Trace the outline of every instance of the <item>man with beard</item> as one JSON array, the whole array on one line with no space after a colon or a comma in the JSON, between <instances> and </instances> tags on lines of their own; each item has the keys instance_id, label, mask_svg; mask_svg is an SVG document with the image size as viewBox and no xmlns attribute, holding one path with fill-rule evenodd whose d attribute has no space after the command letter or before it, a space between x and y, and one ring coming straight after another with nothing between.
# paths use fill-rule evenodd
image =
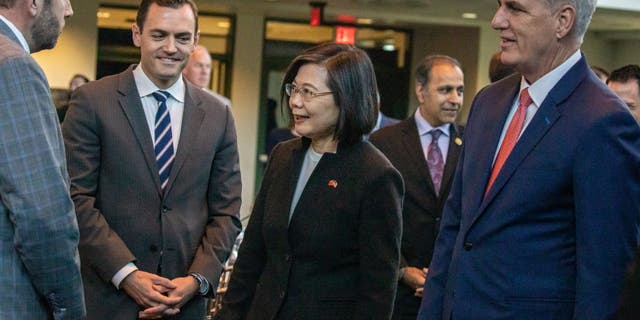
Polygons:
<instances>
[{"instance_id":1,"label":"man with beard","mask_svg":"<svg viewBox=\"0 0 640 320\"><path fill-rule=\"evenodd\" d=\"M73 205L69 193L69 182L62 139L47 80L43 72L30 53L53 48L67 18L74 14L69 0L0 0L0 224L0 319L81 319L85 313L77 247L79 235Z\"/></svg>"},{"instance_id":2,"label":"man with beard","mask_svg":"<svg viewBox=\"0 0 640 320\"><path fill-rule=\"evenodd\" d=\"M132 30L134 43L141 51L140 63L119 74L88 83L74 92L63 125L71 182L72 197L75 203L81 236L80 251L88 317L95 319L113 319L154 318L179 314L179 319L201 319L205 318L206 298L213 296L222 269L241 227L239 216L241 186L235 128L230 109L217 99L183 79L181 73L197 41L197 8L193 0L142 0Z\"/></svg>"}]
</instances>

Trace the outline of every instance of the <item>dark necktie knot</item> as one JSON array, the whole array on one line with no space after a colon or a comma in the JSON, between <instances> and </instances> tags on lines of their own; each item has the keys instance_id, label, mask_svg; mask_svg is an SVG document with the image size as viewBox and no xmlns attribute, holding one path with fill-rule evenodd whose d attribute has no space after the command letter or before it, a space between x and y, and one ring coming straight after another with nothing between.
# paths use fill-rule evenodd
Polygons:
<instances>
[{"instance_id":1,"label":"dark necktie knot","mask_svg":"<svg viewBox=\"0 0 640 320\"><path fill-rule=\"evenodd\" d=\"M439 129L434 129L430 131L429 132L430 136L431 134L432 139L432 143L437 143L439 139L439 138L442 134L442 131Z\"/></svg>"},{"instance_id":2,"label":"dark necktie knot","mask_svg":"<svg viewBox=\"0 0 640 320\"><path fill-rule=\"evenodd\" d=\"M157 91L152 93L153 97L160 103L166 102L166 101L170 95L171 94L165 91L159 90Z\"/></svg>"}]
</instances>

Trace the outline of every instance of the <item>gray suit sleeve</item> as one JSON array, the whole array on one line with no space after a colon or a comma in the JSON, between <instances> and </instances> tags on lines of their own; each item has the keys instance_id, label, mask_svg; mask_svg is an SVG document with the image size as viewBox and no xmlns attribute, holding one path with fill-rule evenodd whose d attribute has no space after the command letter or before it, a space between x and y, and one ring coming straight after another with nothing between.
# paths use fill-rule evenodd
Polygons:
<instances>
[{"instance_id":1,"label":"gray suit sleeve","mask_svg":"<svg viewBox=\"0 0 640 320\"><path fill-rule=\"evenodd\" d=\"M61 134L46 78L37 63L28 55L6 59L0 67L0 80L2 84L0 104L0 187L1 205L5 207L13 227L13 239L14 247L27 270L33 285L50 307L54 319L78 319L84 317L85 311L77 248L79 235L73 204L69 195L69 183Z\"/></svg>"},{"instance_id":2,"label":"gray suit sleeve","mask_svg":"<svg viewBox=\"0 0 640 320\"><path fill-rule=\"evenodd\" d=\"M196 272L205 276L213 288L217 287L219 277L222 272L223 265L230 253L236 238L242 227L239 218L239 213L241 202L241 181L236 132L233 117L229 108L225 106L224 117L220 117L220 123L215 125L223 125L225 129L217 148L210 173L207 195L209 215L208 222L203 239L196 252L194 260L188 272Z\"/></svg>"}]
</instances>

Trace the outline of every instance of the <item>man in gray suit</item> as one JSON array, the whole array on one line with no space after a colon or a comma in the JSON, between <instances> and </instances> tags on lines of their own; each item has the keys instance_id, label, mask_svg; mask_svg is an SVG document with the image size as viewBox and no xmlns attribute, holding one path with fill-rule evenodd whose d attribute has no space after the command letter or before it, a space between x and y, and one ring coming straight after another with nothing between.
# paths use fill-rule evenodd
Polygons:
<instances>
[{"instance_id":1,"label":"man in gray suit","mask_svg":"<svg viewBox=\"0 0 640 320\"><path fill-rule=\"evenodd\" d=\"M241 187L235 127L230 109L214 97L184 80L181 73L197 41L197 8L193 0L142 0L132 29L134 43L141 51L141 63L121 73L86 84L74 92L63 126L71 179L72 198L75 202L81 236L80 251L89 319L113 319L151 318L178 314L179 319L204 319L207 298L213 295L225 261L241 228L239 217Z\"/></svg>"},{"instance_id":2,"label":"man in gray suit","mask_svg":"<svg viewBox=\"0 0 640 320\"><path fill-rule=\"evenodd\" d=\"M74 13L68 0L0 0L0 289L0 319L81 319L85 313L77 246L79 235L72 202L69 195L69 181L64 154L62 139L47 80L43 72L29 53L53 48L65 23L65 19Z\"/></svg>"}]
</instances>

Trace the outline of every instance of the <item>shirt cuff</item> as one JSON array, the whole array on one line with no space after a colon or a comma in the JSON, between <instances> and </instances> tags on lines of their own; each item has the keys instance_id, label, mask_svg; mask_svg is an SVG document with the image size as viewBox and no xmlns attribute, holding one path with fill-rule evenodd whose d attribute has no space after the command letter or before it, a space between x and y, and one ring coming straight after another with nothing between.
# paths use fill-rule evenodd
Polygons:
<instances>
[{"instance_id":1,"label":"shirt cuff","mask_svg":"<svg viewBox=\"0 0 640 320\"><path fill-rule=\"evenodd\" d=\"M133 262L129 262L123 267L113 276L111 280L114 285L117 289L120 289L120 285L123 280L130 274L135 271L139 269L137 267Z\"/></svg>"}]
</instances>

